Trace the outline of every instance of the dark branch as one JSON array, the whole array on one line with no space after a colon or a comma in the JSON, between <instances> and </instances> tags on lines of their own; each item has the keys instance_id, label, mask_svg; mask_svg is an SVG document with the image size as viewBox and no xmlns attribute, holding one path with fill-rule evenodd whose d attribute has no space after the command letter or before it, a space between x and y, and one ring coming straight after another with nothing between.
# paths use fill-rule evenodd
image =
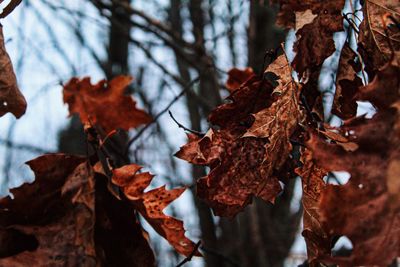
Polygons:
<instances>
[{"instance_id":1,"label":"dark branch","mask_svg":"<svg viewBox=\"0 0 400 267\"><path fill-rule=\"evenodd\" d=\"M191 260L196 254L201 244L201 241L198 241L194 247L193 251L182 261L175 267L180 267L184 265L186 263L190 261L191 261Z\"/></svg>"},{"instance_id":2,"label":"dark branch","mask_svg":"<svg viewBox=\"0 0 400 267\"><path fill-rule=\"evenodd\" d=\"M168 111L168 112L170 116L173 120L178 126L180 128L184 129L184 130L194 134L200 137L202 137L206 134L198 131L192 130L186 127L177 121L174 117L171 111Z\"/></svg>"}]
</instances>

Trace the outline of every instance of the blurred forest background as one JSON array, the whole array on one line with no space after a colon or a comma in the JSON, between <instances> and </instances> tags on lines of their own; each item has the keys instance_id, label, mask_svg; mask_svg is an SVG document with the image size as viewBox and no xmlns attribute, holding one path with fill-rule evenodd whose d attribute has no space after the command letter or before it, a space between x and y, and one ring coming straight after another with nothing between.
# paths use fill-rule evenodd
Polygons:
<instances>
[{"instance_id":1,"label":"blurred forest background","mask_svg":"<svg viewBox=\"0 0 400 267\"><path fill-rule=\"evenodd\" d=\"M178 200L168 212L183 219L190 238L203 241L202 250L206 257L189 262L187 266L242 266L246 267L269 266L274 267L301 264L306 258L304 242L299 234L302 214L301 205L300 184L298 179L292 179L274 205L257 200L233 220L213 216L211 210L194 195L196 179L205 175L207 170L202 167L192 167L172 155L186 142L186 134L167 113L156 116L172 102L170 109L173 117L181 124L200 133L207 129L207 116L212 109L221 103L228 94L225 85L228 70L234 67L243 68L249 66L259 73L269 62L268 55L273 52L284 42L289 58L293 58L292 44L295 38L294 30L286 31L275 26L276 15L280 6L265 0L61 0L23 0L21 5L3 21L6 45L14 64L20 86L29 104L27 114L18 121L10 114L1 119L0 138L0 195L7 195L8 190L32 179L32 175L23 163L46 152L59 151L86 155L86 147L82 126L77 118L67 118L67 108L62 101L62 85L74 76L91 76L92 82L122 74L128 74L136 78L128 92L138 101L138 105L157 119L146 128L126 133L121 132L112 140L113 152L123 151L127 140L131 140L129 157L134 162L157 174L154 186L167 184L171 187L185 184L190 189ZM326 102L331 101L334 90L334 79L341 47L347 35L345 31L334 36L337 50L324 64L319 87ZM166 242L150 233L159 266L175 266L181 259ZM360 7L357 1L347 1L346 9L354 11ZM338 123L327 108L326 119L332 123ZM118 158L124 162L130 159Z\"/></svg>"}]
</instances>

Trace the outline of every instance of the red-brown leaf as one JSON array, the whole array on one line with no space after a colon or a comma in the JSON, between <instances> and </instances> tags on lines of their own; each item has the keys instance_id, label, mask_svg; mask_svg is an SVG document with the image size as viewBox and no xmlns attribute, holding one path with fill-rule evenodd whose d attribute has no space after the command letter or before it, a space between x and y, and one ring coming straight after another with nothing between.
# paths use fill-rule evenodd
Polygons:
<instances>
[{"instance_id":1,"label":"red-brown leaf","mask_svg":"<svg viewBox=\"0 0 400 267\"><path fill-rule=\"evenodd\" d=\"M228 71L228 78L226 84L226 88L231 92L232 92L240 87L240 85L247 81L250 78L255 74L252 68L246 68L242 70L237 68L232 68L232 69Z\"/></svg>"},{"instance_id":2,"label":"red-brown leaf","mask_svg":"<svg viewBox=\"0 0 400 267\"><path fill-rule=\"evenodd\" d=\"M335 51L335 45L333 39L333 33L339 31L343 31L343 20L341 12L344 5L344 0L338 1L323 1L315 4L313 0L310 8L314 14L318 16L310 23L306 24L296 32L298 39L294 45L294 49L297 53L292 63L295 70L302 76L307 69L312 69L315 67L319 67L324 61L327 58Z\"/></svg>"},{"instance_id":3,"label":"red-brown leaf","mask_svg":"<svg viewBox=\"0 0 400 267\"><path fill-rule=\"evenodd\" d=\"M70 115L78 113L82 122L101 126L106 133L116 129L121 129L128 130L151 121L151 117L142 110L136 108L136 103L131 96L125 94L126 87L131 83L132 78L125 76L119 76L108 82L103 80L96 84L92 85L89 78L85 78L81 80L74 78L69 81L64 87L64 103L68 103Z\"/></svg>"},{"instance_id":4,"label":"red-brown leaf","mask_svg":"<svg viewBox=\"0 0 400 267\"><path fill-rule=\"evenodd\" d=\"M349 182L343 186L337 186L329 185L322 195L320 206L323 224L330 234L347 236L353 243L353 251L350 257L344 258L338 258L326 257L327 262L356 266L361 265L370 265L387 266L392 260L400 255L400 188L398 180L398 171L400 167L400 91L398 57L380 70L372 83L362 89L358 97L370 101L378 107L378 111L370 121L364 117L356 118L346 122L341 128L342 132L347 133L347 138L358 145L358 149L352 152L346 151L338 145L328 144L314 137L308 143L318 164L330 171L348 171L351 175Z\"/></svg>"},{"instance_id":5,"label":"red-brown leaf","mask_svg":"<svg viewBox=\"0 0 400 267\"><path fill-rule=\"evenodd\" d=\"M303 230L302 234L305 239L307 247L308 261L311 266L318 266L317 261L320 257L329 256L331 252L331 248L332 236L326 232L322 225L319 205L322 191L325 189L326 185L322 178L328 173L324 169L320 168L315 162L310 151L306 149L302 154L301 159L303 166L296 169L296 173L301 177L303 193L302 202L304 211L303 218Z\"/></svg>"},{"instance_id":6,"label":"red-brown leaf","mask_svg":"<svg viewBox=\"0 0 400 267\"><path fill-rule=\"evenodd\" d=\"M3 229L2 234L13 232L26 237L31 237L30 244L21 244L22 240L12 238L8 240L8 249L14 246L21 248L13 253L1 252L4 259L0 259L0 266L42 266L46 265L59 266L65 266L65 264L95 266L96 264L94 240L94 185L93 178L89 173L84 159L58 154L53 154L40 157L27 163L35 173L37 179L31 184L26 184L17 189L12 190L15 200L8 197L0 200L1 212L0 228ZM35 242L37 246L32 246Z\"/></svg>"},{"instance_id":7,"label":"red-brown leaf","mask_svg":"<svg viewBox=\"0 0 400 267\"><path fill-rule=\"evenodd\" d=\"M93 171L85 159L61 154L48 154L32 160L27 163L35 173L36 179L32 184L26 184L17 189L13 189L14 201L9 197L0 200L0 240L2 244L0 248L0 266L25 266L29 265L40 266L119 266L128 264L130 266L155 266L154 257L140 226L132 216L134 212L132 207L116 199L108 192L105 177L94 177Z\"/></svg>"},{"instance_id":8,"label":"red-brown leaf","mask_svg":"<svg viewBox=\"0 0 400 267\"><path fill-rule=\"evenodd\" d=\"M277 175L287 159L291 149L289 139L301 118L301 112L297 104L298 98L296 87L291 78L291 70L285 56L281 56L268 67L267 72L275 72L277 76L279 85L273 91L273 86L267 81L259 81L255 75L248 80L230 95L231 103L224 104L216 108L209 116L209 121L220 129L210 129L204 137L200 138L193 135L189 136L189 143L182 147L176 156L194 164L206 165L211 168L210 173L197 181L197 194L211 206L216 215L232 217L242 210L252 201L253 196L257 196L266 201L273 201L281 189ZM289 119L288 114L293 115Z\"/></svg>"},{"instance_id":9,"label":"red-brown leaf","mask_svg":"<svg viewBox=\"0 0 400 267\"><path fill-rule=\"evenodd\" d=\"M397 26L393 25L393 21L383 21L383 15L389 15L399 21L400 17L400 4L398 0L365 0L364 2L363 11L364 19L360 26L358 50L362 56L365 66L366 71L370 77L373 77L376 71L390 61L392 52L388 40L389 36L394 50L395 51L400 51L400 30ZM393 27L386 27L385 23L392 24Z\"/></svg>"},{"instance_id":10,"label":"red-brown leaf","mask_svg":"<svg viewBox=\"0 0 400 267\"><path fill-rule=\"evenodd\" d=\"M131 201L135 208L161 236L162 236L180 253L186 256L191 255L195 249L195 245L192 241L185 237L185 231L183 226L183 222L172 217L164 214L163 211L167 206L181 195L186 190L183 188L168 190L164 186L145 192L144 191L149 185L154 176L147 172L143 173L136 173L141 167L134 164L130 164L113 170L112 182L120 187L123 191L126 197ZM197 251L195 255L199 256L201 254Z\"/></svg>"},{"instance_id":11,"label":"red-brown leaf","mask_svg":"<svg viewBox=\"0 0 400 267\"><path fill-rule=\"evenodd\" d=\"M350 118L356 115L357 109L357 105L356 101L354 97L362 83L361 79L356 75L361 69L361 64L355 62L356 54L350 47L347 41L342 49L336 78L336 88L335 95L332 108L332 113L344 119Z\"/></svg>"},{"instance_id":12,"label":"red-brown leaf","mask_svg":"<svg viewBox=\"0 0 400 267\"><path fill-rule=\"evenodd\" d=\"M391 107L390 106L398 100L400 92L399 93L400 81L400 52L396 52L394 59L378 70L372 82L366 86L360 88L355 97L358 100L370 101L373 105L379 109Z\"/></svg>"},{"instance_id":13,"label":"red-brown leaf","mask_svg":"<svg viewBox=\"0 0 400 267\"><path fill-rule=\"evenodd\" d=\"M25 113L27 104L25 99L18 87L16 78L10 58L6 50L4 40L3 32L3 28L0 24L0 117L9 112L10 112L17 118L19 118Z\"/></svg>"}]
</instances>

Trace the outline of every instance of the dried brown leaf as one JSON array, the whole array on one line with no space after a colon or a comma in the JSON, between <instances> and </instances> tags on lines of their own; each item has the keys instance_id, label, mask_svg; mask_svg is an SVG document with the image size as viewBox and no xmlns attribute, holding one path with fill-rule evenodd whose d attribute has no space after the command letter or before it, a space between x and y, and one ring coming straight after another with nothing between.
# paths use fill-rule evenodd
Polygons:
<instances>
[{"instance_id":1,"label":"dried brown leaf","mask_svg":"<svg viewBox=\"0 0 400 267\"><path fill-rule=\"evenodd\" d=\"M35 173L37 179L31 184L26 184L19 188L12 190L15 200L8 197L0 201L1 211L1 217L0 224L5 233L15 231L22 235L29 236L37 243L37 247L27 247L15 255L5 254L3 259L0 259L0 266L60 266L73 265L96 266L96 255L94 241L94 182L87 165L83 159L59 154L53 154L40 157L27 163ZM18 239L10 239L8 246L21 246Z\"/></svg>"},{"instance_id":2,"label":"dried brown leaf","mask_svg":"<svg viewBox=\"0 0 400 267\"><path fill-rule=\"evenodd\" d=\"M133 208L116 199L108 192L105 177L95 177L92 168L85 159L61 154L48 154L32 160L27 163L35 173L36 179L32 184L26 184L12 191L15 199L7 198L0 200L0 240L3 244L0 248L0 266L117 266L126 265L139 267L144 266L155 266L154 257L140 226L132 216L134 212Z\"/></svg>"},{"instance_id":3,"label":"dried brown leaf","mask_svg":"<svg viewBox=\"0 0 400 267\"><path fill-rule=\"evenodd\" d=\"M318 12L318 10L322 8L322 4L321 1L315 0L307 0L303 1L299 0L274 0L275 3L280 4L280 8L277 17L276 23L277 25L286 29L288 28L292 28L296 30L301 29L304 25L312 22Z\"/></svg>"},{"instance_id":4,"label":"dried brown leaf","mask_svg":"<svg viewBox=\"0 0 400 267\"><path fill-rule=\"evenodd\" d=\"M357 105L356 101L354 97L357 92L359 87L362 86L362 80L356 75L361 69L360 63L356 63L355 59L357 55L350 47L347 41L341 51L338 69L336 77L336 89L332 109L332 113L338 116L343 119L347 119L352 117L356 115L357 109Z\"/></svg>"},{"instance_id":5,"label":"dried brown leaf","mask_svg":"<svg viewBox=\"0 0 400 267\"><path fill-rule=\"evenodd\" d=\"M25 99L18 87L16 78L10 58L6 50L5 45L3 33L3 28L4 27L0 26L0 88L0 117L9 112L10 112L17 118L19 118L25 113L27 104Z\"/></svg>"},{"instance_id":6,"label":"dried brown leaf","mask_svg":"<svg viewBox=\"0 0 400 267\"><path fill-rule=\"evenodd\" d=\"M293 68L300 74L301 78L306 70L318 67L335 51L335 45L333 39L333 32L343 31L343 19L341 14L344 4L344 0L338 1L324 1L316 3L312 0L309 7L317 17L310 23L306 24L296 32L298 39L294 45L294 49L297 53L292 63ZM304 6L302 8L298 10L304 10Z\"/></svg>"},{"instance_id":7,"label":"dried brown leaf","mask_svg":"<svg viewBox=\"0 0 400 267\"><path fill-rule=\"evenodd\" d=\"M317 260L323 256L329 256L331 252L331 248L332 236L325 231L321 222L319 204L321 197L321 192L325 189L326 185L322 178L327 174L327 171L317 165L313 159L311 151L306 149L302 154L301 159L303 166L296 169L296 173L301 177L303 193L302 202L304 211L303 216L303 230L302 234L305 239L307 247L308 261L311 266L317 266Z\"/></svg>"},{"instance_id":8,"label":"dried brown leaf","mask_svg":"<svg viewBox=\"0 0 400 267\"><path fill-rule=\"evenodd\" d=\"M295 28L298 39L294 45L294 49L297 53L292 64L295 70L302 76L305 71L321 65L325 59L331 55L335 50L333 38L333 33L339 31L343 30L343 20L341 12L345 2L344 0L337 1L299 0L276 0L275 2L280 4L280 9L277 18L276 24L284 28Z\"/></svg>"},{"instance_id":9,"label":"dried brown leaf","mask_svg":"<svg viewBox=\"0 0 400 267\"><path fill-rule=\"evenodd\" d=\"M203 138L190 135L189 143L182 147L176 156L192 163L209 166L211 169L209 175L197 181L197 194L211 206L216 215L232 217L242 210L252 201L253 196L259 197L266 201L273 201L281 189L277 175L284 164L291 150L289 139L297 126L301 113L298 107L296 87L291 79L291 70L284 55L269 66L266 72L276 72L278 86L273 91L273 87L267 80L259 81L257 77L250 78L228 98L231 102L218 107L209 115L209 121L220 129L210 129ZM294 119L285 118L289 112L293 113Z\"/></svg>"},{"instance_id":10,"label":"dried brown leaf","mask_svg":"<svg viewBox=\"0 0 400 267\"><path fill-rule=\"evenodd\" d=\"M92 85L89 78L85 78L81 80L74 78L69 81L64 87L64 103L68 103L70 115L76 113L80 115L81 122L101 126L106 133L116 129L121 129L128 130L151 121L151 117L142 110L136 108L136 102L129 95L125 95L126 87L131 83L132 78L125 76L119 76L108 82L103 80L96 84Z\"/></svg>"},{"instance_id":11,"label":"dried brown leaf","mask_svg":"<svg viewBox=\"0 0 400 267\"><path fill-rule=\"evenodd\" d=\"M143 173L137 173L141 167L135 164L130 164L113 170L112 182L121 188L126 196L131 202L135 208L156 231L156 232L162 236L180 253L186 256L191 255L196 248L194 243L192 241L185 237L185 232L182 221L176 219L163 213L163 211L167 206L181 195L185 190L185 188L180 188L171 190L167 190L164 186L145 192L144 191L150 184L154 176L147 172ZM201 254L197 251L195 255L200 256Z\"/></svg>"},{"instance_id":12,"label":"dried brown leaf","mask_svg":"<svg viewBox=\"0 0 400 267\"><path fill-rule=\"evenodd\" d=\"M240 85L247 81L250 78L255 74L252 68L246 68L242 70L237 68L232 68L232 69L228 71L228 78L226 84L226 88L231 92L232 92L240 87Z\"/></svg>"},{"instance_id":13,"label":"dried brown leaf","mask_svg":"<svg viewBox=\"0 0 400 267\"><path fill-rule=\"evenodd\" d=\"M330 234L347 236L353 243L353 251L350 257L325 257L326 262L353 266L366 265L388 266L392 260L400 255L400 204L398 194L398 173L394 174L399 167L400 155L400 97L399 68L396 59L379 70L373 82L365 87L360 94L364 100L370 101L378 108L378 112L369 120L364 117L349 120L341 127L341 131L348 133L348 139L357 144L359 149L349 153L339 146L326 143L314 136L308 143L318 164L330 171L348 171L351 175L349 182L343 186L329 185L322 195L320 207L323 224ZM390 99L385 98L389 93Z\"/></svg>"},{"instance_id":14,"label":"dried brown leaf","mask_svg":"<svg viewBox=\"0 0 400 267\"><path fill-rule=\"evenodd\" d=\"M390 38L394 51L400 51L400 29L393 24L393 21L383 21L383 16L388 13L398 21L400 20L400 4L398 0L365 0L363 9L364 19L360 27L359 41L359 45L358 49L364 60L366 70L371 77L373 76L375 71L382 67L390 60L392 52L388 40ZM385 23L393 25L385 30Z\"/></svg>"},{"instance_id":15,"label":"dried brown leaf","mask_svg":"<svg viewBox=\"0 0 400 267\"><path fill-rule=\"evenodd\" d=\"M390 107L393 104L398 100L400 93L400 52L396 52L394 59L381 68L376 74L374 78L371 83L366 86L360 88L356 95L355 94L355 99L359 100L370 101L373 105L379 109Z\"/></svg>"}]
</instances>

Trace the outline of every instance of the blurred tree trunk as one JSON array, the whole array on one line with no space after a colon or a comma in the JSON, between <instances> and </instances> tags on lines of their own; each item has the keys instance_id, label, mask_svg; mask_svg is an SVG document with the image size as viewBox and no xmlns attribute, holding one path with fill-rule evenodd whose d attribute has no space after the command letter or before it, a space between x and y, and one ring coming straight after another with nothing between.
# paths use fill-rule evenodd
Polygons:
<instances>
[{"instance_id":1,"label":"blurred tree trunk","mask_svg":"<svg viewBox=\"0 0 400 267\"><path fill-rule=\"evenodd\" d=\"M200 76L200 86L199 95L208 101L208 107L202 106L204 118L205 116L206 118L213 108L220 104L222 100L219 91L218 75L214 61L211 55L207 53L207 50L205 46L205 39L204 35L205 27L205 12L202 6L203 4L203 0L189 0L189 10L192 27L192 32L195 39L196 52L195 57L199 61L198 68L198 72Z\"/></svg>"},{"instance_id":2,"label":"blurred tree trunk","mask_svg":"<svg viewBox=\"0 0 400 267\"><path fill-rule=\"evenodd\" d=\"M202 245L208 248L216 248L217 244L217 239L213 216L209 207L198 198L197 199L195 190L192 186L192 192L199 219L201 234ZM183 23L181 15L182 1L180 0L170 0L169 21L172 27L180 38L183 36ZM201 126L202 116L200 112L200 106L197 100L192 95L188 95L186 101L192 130L201 131ZM179 73L183 81L188 85L191 80L190 69L186 62L182 57L181 54L174 51L177 65ZM206 175L204 167L198 166L191 166L193 182L195 183L198 178ZM210 267L216 267L221 266L221 264L218 257L206 253L205 256L206 265ZM210 83L203 78L200 86L202 87L201 92L218 90L213 83ZM194 31L197 36L196 38L201 39L202 37L201 29L195 28L200 26L194 27ZM207 72L206 76L211 77L212 81L215 75L213 73ZM199 50L202 57L205 51L203 51L204 47ZM215 106L219 100L217 99L213 101ZM195 19L203 20L200 16ZM197 22L193 25L201 24L201 22Z\"/></svg>"}]
</instances>

